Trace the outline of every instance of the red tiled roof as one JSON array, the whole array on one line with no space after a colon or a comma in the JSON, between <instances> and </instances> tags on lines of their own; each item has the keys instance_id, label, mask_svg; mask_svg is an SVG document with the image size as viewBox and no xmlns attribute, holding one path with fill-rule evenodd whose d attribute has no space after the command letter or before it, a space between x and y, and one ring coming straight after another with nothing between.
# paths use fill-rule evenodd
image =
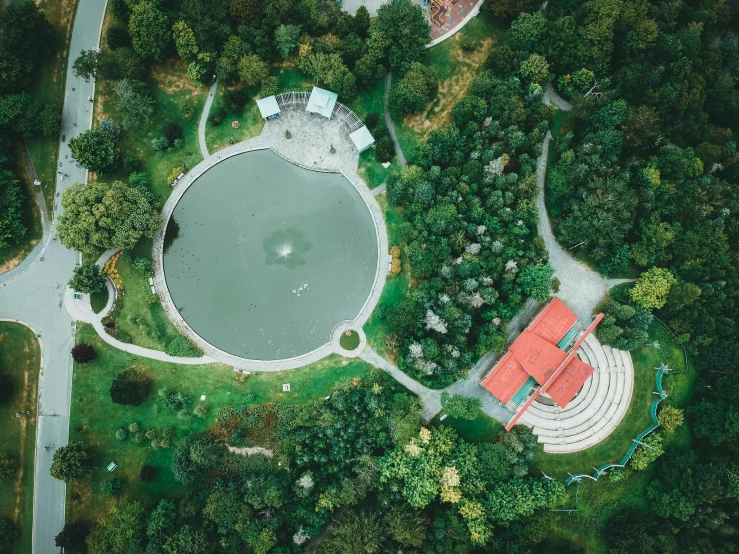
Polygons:
<instances>
[{"instance_id":1,"label":"red tiled roof","mask_svg":"<svg viewBox=\"0 0 739 554\"><path fill-rule=\"evenodd\" d=\"M585 382L594 372L594 368L578 359L579 358L573 358L559 375L558 374L546 391L561 408L565 408L570 401L574 398Z\"/></svg>"},{"instance_id":2,"label":"red tiled roof","mask_svg":"<svg viewBox=\"0 0 739 554\"><path fill-rule=\"evenodd\" d=\"M544 384L564 360L568 354L535 333L525 329L509 348L509 352L513 354L520 364L540 385Z\"/></svg>"},{"instance_id":3,"label":"red tiled roof","mask_svg":"<svg viewBox=\"0 0 739 554\"><path fill-rule=\"evenodd\" d=\"M500 359L491 372L480 384L500 401L504 403L509 401L526 381L529 375L515 358L511 352L507 352L504 357Z\"/></svg>"},{"instance_id":4,"label":"red tiled roof","mask_svg":"<svg viewBox=\"0 0 739 554\"><path fill-rule=\"evenodd\" d=\"M577 316L556 297L554 297L541 312L529 327L529 330L542 338L555 345L562 339L577 321Z\"/></svg>"}]
</instances>

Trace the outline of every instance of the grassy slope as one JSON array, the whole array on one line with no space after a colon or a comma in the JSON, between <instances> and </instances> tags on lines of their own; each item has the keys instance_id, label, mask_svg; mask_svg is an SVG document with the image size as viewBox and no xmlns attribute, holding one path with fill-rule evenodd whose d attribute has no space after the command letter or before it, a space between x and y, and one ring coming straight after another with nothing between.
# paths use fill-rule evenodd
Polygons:
<instances>
[{"instance_id":1,"label":"grassy slope","mask_svg":"<svg viewBox=\"0 0 739 554\"><path fill-rule=\"evenodd\" d=\"M231 141L235 143L251 138L260 134L264 124L255 101L259 96L259 87L248 87L248 94L250 99L242 113L238 113L227 110L221 126L214 126L209 120L206 126L206 141L210 154L223 148ZM289 61L284 63L271 69L271 75L279 78L279 92L310 90L313 83ZM222 106L222 96L226 87L219 86L213 106ZM240 125L239 129L233 129L231 125L234 120L239 121Z\"/></svg>"},{"instance_id":2,"label":"grassy slope","mask_svg":"<svg viewBox=\"0 0 739 554\"><path fill-rule=\"evenodd\" d=\"M22 262L41 239L43 234L39 209L34 196L33 186L18 152L16 158L14 172L21 186L22 196L22 220L27 229L26 236L17 244L4 248L0 248L0 274L8 272Z\"/></svg>"},{"instance_id":3,"label":"grassy slope","mask_svg":"<svg viewBox=\"0 0 739 554\"><path fill-rule=\"evenodd\" d=\"M389 359L393 359L392 352L388 354L385 339L391 333L386 322L379 317L380 311L399 302L407 293L411 286L410 267L402 257L402 269L400 274L394 278L388 279L383 289L381 297L370 318L363 328L367 337L368 344L380 355ZM402 211L397 208L388 206L384 194L376 197L384 213L388 232L389 246L400 245L399 228L403 221Z\"/></svg>"},{"instance_id":4,"label":"grassy slope","mask_svg":"<svg viewBox=\"0 0 739 554\"><path fill-rule=\"evenodd\" d=\"M383 76L371 87L360 89L356 98L347 105L357 114L360 119L365 120L368 113L372 112L379 115L381 124L384 125L384 103L385 77ZM358 173L368 186L372 189L386 182L388 176L400 170L400 166L395 156L386 170L376 158L375 149L371 148L360 154L358 165Z\"/></svg>"},{"instance_id":5,"label":"grassy slope","mask_svg":"<svg viewBox=\"0 0 739 554\"><path fill-rule=\"evenodd\" d=\"M439 78L439 93L424 113L406 116L402 121L394 120L394 124L401 147L406 157L411 155L418 141L428 137L431 131L442 127L451 122L451 110L458 101L465 97L478 70L484 62L490 49L502 36L504 25L501 21L484 12L466 24L463 29L450 38L427 50L427 56L423 63L434 68ZM463 38L471 38L478 41L479 47L473 52L464 52L460 46Z\"/></svg>"},{"instance_id":6,"label":"grassy slope","mask_svg":"<svg viewBox=\"0 0 739 554\"><path fill-rule=\"evenodd\" d=\"M69 42L76 8L77 0L36 0L37 4L56 32L57 41L52 50L35 70L31 87L29 92L38 98L43 104L56 103L61 111L63 104ZM42 185L49 215L53 213L56 172L60 136L49 137L38 136L28 139L27 144L31 157ZM15 0L19 3L31 0Z\"/></svg>"},{"instance_id":7,"label":"grassy slope","mask_svg":"<svg viewBox=\"0 0 739 554\"><path fill-rule=\"evenodd\" d=\"M115 349L102 342L90 325L82 324L76 339L92 344L100 354L94 362L84 365L75 365L70 429L83 428L80 432L72 431L71 440L87 440L95 449L94 470L90 484L84 483L68 486L68 495L78 491L83 498L78 502L68 501L68 520L94 520L106 500L101 491L101 483L110 477L105 467L113 460L119 465L114 475L124 480L123 494L152 508L162 497L177 498L186 492L174 479L170 468L173 449L151 451L147 443L136 443L130 435L124 442L114 438L117 429L138 421L143 430L154 428L161 433L167 426L174 426L177 431L175 440L203 430L212 424L222 406L243 403L246 393L254 394L254 403L274 402L296 404L321 398L329 394L336 382L342 378L364 377L374 369L362 361L332 356L301 369L276 373L261 373L251 376L242 384L230 367L218 364L198 366L179 366L137 357ZM115 376L130 367L135 367L154 377L153 395L139 407L115 405L111 402L108 390ZM188 421L180 421L175 413L157 409L156 390L170 388L180 391L188 397L190 411L200 402L200 395L206 395L209 412L205 419L194 417ZM145 463L160 470L159 478L153 483L139 482L139 470ZM291 393L282 393L282 383L291 383Z\"/></svg>"},{"instance_id":8,"label":"grassy slope","mask_svg":"<svg viewBox=\"0 0 739 554\"><path fill-rule=\"evenodd\" d=\"M148 302L150 291L148 277L135 270L122 256L117 265L118 270L123 281L125 292L123 307L117 320L118 326L132 337L132 343L147 348L164 351L167 344L180 334L168 318L160 302L152 304ZM146 239L139 242L134 250L130 252L131 258L150 256L151 248L151 240Z\"/></svg>"},{"instance_id":9,"label":"grassy slope","mask_svg":"<svg viewBox=\"0 0 739 554\"><path fill-rule=\"evenodd\" d=\"M648 343L632 353L636 378L634 396L630 407L623 421L610 437L598 445L585 451L568 455L546 455L539 451L532 473L536 474L541 470L552 476L560 478L566 477L568 472L592 473L592 467L621 460L633 438L652 423L648 408L657 395L652 394L656 372L655 368L662 362L679 371L663 377L663 385L670 396L661 406L669 404L684 409L691 400L694 382L697 375L692 363L686 371L683 352L674 343L668 331L659 322L654 322L650 328L650 338ZM646 488L654 473L654 464L646 470L639 472L626 468L627 479L616 483L605 477L596 482L586 479L581 483L577 504L578 512L573 514L549 513L545 514L547 531L553 535L571 539L574 543L584 547L588 553L605 554L608 550L603 540L607 532L605 524L610 517L628 507L643 511L648 509ZM664 436L664 446L689 447L692 439L688 426L684 425L673 434ZM576 484L568 488L571 497L566 507L574 507ZM659 349L654 348L651 344L656 340L661 344ZM633 411L639 405L639 412Z\"/></svg>"},{"instance_id":10,"label":"grassy slope","mask_svg":"<svg viewBox=\"0 0 739 554\"><path fill-rule=\"evenodd\" d=\"M107 303L108 299L108 291L105 287L101 292L97 293L92 293L90 296L91 307L95 313L100 313L105 307Z\"/></svg>"},{"instance_id":11,"label":"grassy slope","mask_svg":"<svg viewBox=\"0 0 739 554\"><path fill-rule=\"evenodd\" d=\"M8 403L0 406L0 418L2 422L0 434L0 451L10 454L17 461L22 460L17 478L9 481L0 481L0 516L13 519L21 532L21 537L13 547L13 552L26 554L31 552L33 506L34 461L36 422L37 392L40 363L40 353L39 344L30 330L20 324L0 322L0 371L7 371L14 384L14 396ZM16 412L30 410L31 414L20 420L15 417Z\"/></svg>"}]
</instances>

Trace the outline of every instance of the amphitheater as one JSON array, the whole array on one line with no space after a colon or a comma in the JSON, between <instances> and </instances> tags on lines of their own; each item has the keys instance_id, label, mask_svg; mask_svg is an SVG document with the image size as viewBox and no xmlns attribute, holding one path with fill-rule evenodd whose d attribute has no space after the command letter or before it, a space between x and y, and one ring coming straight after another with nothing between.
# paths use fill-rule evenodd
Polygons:
<instances>
[{"instance_id":1,"label":"amphitheater","mask_svg":"<svg viewBox=\"0 0 739 554\"><path fill-rule=\"evenodd\" d=\"M630 353L601 344L594 335L590 334L585 339L576 353L580 359L595 369L576 396L564 409L554 404L546 393L541 394L520 417L519 422L530 427L538 437L538 442L544 445L544 451L550 453L570 453L586 449L605 439L619 424L628 410L634 386L634 371Z\"/></svg>"}]
</instances>

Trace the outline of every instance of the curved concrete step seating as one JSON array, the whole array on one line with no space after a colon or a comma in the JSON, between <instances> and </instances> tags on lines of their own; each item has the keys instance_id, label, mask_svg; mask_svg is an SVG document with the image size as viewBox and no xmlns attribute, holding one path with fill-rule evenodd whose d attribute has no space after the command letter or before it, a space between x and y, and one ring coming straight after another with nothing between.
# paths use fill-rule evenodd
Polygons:
<instances>
[{"instance_id":1,"label":"curved concrete step seating","mask_svg":"<svg viewBox=\"0 0 739 554\"><path fill-rule=\"evenodd\" d=\"M544 451L550 453L567 453L579 451L592 446L605 439L621 421L629 406L633 390L634 380L633 364L629 352L618 350L601 344L594 335L588 335L576 354L580 359L595 368L594 373L586 382L578 394L564 409L535 401L521 417L520 422L530 427L538 437L538 442L544 444Z\"/></svg>"}]
</instances>

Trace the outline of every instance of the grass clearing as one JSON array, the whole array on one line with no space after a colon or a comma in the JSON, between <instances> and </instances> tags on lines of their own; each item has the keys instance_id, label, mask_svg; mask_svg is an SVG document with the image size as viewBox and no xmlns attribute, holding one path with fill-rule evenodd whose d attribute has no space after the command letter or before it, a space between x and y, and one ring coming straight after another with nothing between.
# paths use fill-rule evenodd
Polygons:
<instances>
[{"instance_id":1,"label":"grass clearing","mask_svg":"<svg viewBox=\"0 0 739 554\"><path fill-rule=\"evenodd\" d=\"M29 93L36 97L44 104L57 104L62 111L66 76L68 52L73 20L76 12L77 0L35 0L38 6L55 31L57 39L52 46L51 51L34 70ZM55 135L50 137L37 136L27 139L28 149L40 181L45 198L49 217L52 216L55 197L55 187L60 135Z\"/></svg>"},{"instance_id":2,"label":"grass clearing","mask_svg":"<svg viewBox=\"0 0 739 554\"><path fill-rule=\"evenodd\" d=\"M30 253L43 237L43 233L40 210L36 202L32 182L27 173L19 153L16 153L14 173L19 181L22 195L21 214L21 219L27 230L26 236L18 243L5 248L0 248L0 274L6 273L19 265Z\"/></svg>"},{"instance_id":3,"label":"grass clearing","mask_svg":"<svg viewBox=\"0 0 739 554\"><path fill-rule=\"evenodd\" d=\"M417 143L427 138L432 131L444 127L451 122L451 111L455 104L467 95L473 80L494 44L500 39L506 26L504 22L482 11L478 16L467 23L464 28L450 38L428 49L424 64L434 68L439 78L439 88L436 98L429 104L423 113L406 115L402 121L395 121L395 129L402 149L407 158L411 156ZM466 52L460 47L464 38L471 38L479 44L473 52Z\"/></svg>"},{"instance_id":4,"label":"grass clearing","mask_svg":"<svg viewBox=\"0 0 739 554\"><path fill-rule=\"evenodd\" d=\"M103 482L113 476L124 479L122 494L152 509L162 497L176 499L185 494L185 488L175 481L170 468L174 445L178 439L202 431L212 425L221 407L231 404L274 402L288 404L297 404L322 398L329 394L338 380L345 378L364 378L376 369L361 360L350 360L334 355L301 369L275 373L256 373L242 383L229 366L221 364L181 366L138 357L116 349L103 342L90 325L81 324L77 334L77 341L92 344L98 353L98 359L88 364L75 366L74 371L71 416L71 440L88 441L95 448L94 469L90 481L68 486L67 520L94 521L107 500L101 489ZM108 389L116 375L134 366L155 380L152 395L140 407L112 404ZM189 411L201 403L200 396L205 394L209 414L204 418L193 417L186 421L179 419L176 413L166 410L157 400L156 390L168 388L182 392L188 399L187 407ZM116 440L115 433L121 426L126 428L136 421L142 430L157 429L160 434L171 425L177 430L173 446L167 449L151 449L148 441L137 444L132 436L123 441ZM139 471L145 463L159 469L159 478L151 483L139 481ZM112 460L119 466L111 476L105 468ZM291 392L282 392L282 383L291 383ZM80 501L71 501L72 493L80 494ZM249 393L253 398L244 398Z\"/></svg>"},{"instance_id":5,"label":"grass clearing","mask_svg":"<svg viewBox=\"0 0 739 554\"><path fill-rule=\"evenodd\" d=\"M350 331L351 334L347 334L345 331L340 337L340 346L346 350L355 350L359 346L360 342L360 338L358 333L354 331Z\"/></svg>"},{"instance_id":6,"label":"grass clearing","mask_svg":"<svg viewBox=\"0 0 739 554\"><path fill-rule=\"evenodd\" d=\"M456 430L459 436L468 442L477 444L487 442L492 442L503 431L504 427L501 423L491 418L480 411L477 418L472 420L459 419L449 416L440 422L441 413L436 415L430 423L430 426L438 426L447 425Z\"/></svg>"},{"instance_id":7,"label":"grass clearing","mask_svg":"<svg viewBox=\"0 0 739 554\"><path fill-rule=\"evenodd\" d=\"M6 372L13 382L14 394L10 401L0 406L0 418L2 422L2 431L0 435L0 451L8 454L18 462L18 471L14 479L0 482L0 516L12 519L20 532L20 538L12 547L13 552L31 553L32 538L33 498L36 428L36 413L38 393L38 381L41 362L41 354L39 344L31 330L20 324L8 322L0 322L0 371ZM15 413L30 411L30 415L17 419Z\"/></svg>"},{"instance_id":8,"label":"grass clearing","mask_svg":"<svg viewBox=\"0 0 739 554\"><path fill-rule=\"evenodd\" d=\"M133 344L147 348L164 351L169 342L180 335L179 331L173 325L166 314L160 301L150 303L151 293L147 275L142 274L134 268L130 262L126 261L126 256L122 256L116 265L124 285L123 306L117 319L118 327L130 336ZM150 258L153 241L149 239L139 241L135 249L128 252L132 260L138 257Z\"/></svg>"},{"instance_id":9,"label":"grass clearing","mask_svg":"<svg viewBox=\"0 0 739 554\"><path fill-rule=\"evenodd\" d=\"M588 449L570 454L546 454L540 445L535 464L536 472L541 470L554 477L564 480L568 473L593 473L593 468L609 463L618 463L626 453L634 438L652 424L650 413L651 404L656 398L656 368L663 362L679 372L663 376L663 384L671 398L664 402L683 409L689 402L690 392L696 373L692 365L685 372L685 362L682 349L677 346L668 331L658 322L654 320L649 330L649 339L647 343L631 353L635 376L634 389L629 407L621 423L607 439ZM685 426L671 437L666 435L665 445L671 444L673 440L680 444L689 444L690 439L688 430ZM661 344L659 350L651 345L655 340Z\"/></svg>"},{"instance_id":10,"label":"grass clearing","mask_svg":"<svg viewBox=\"0 0 739 554\"><path fill-rule=\"evenodd\" d=\"M371 316L363 328L367 337L368 344L381 356L395 363L395 353L386 346L386 339L391 333L386 321L380 317L382 311L398 303L405 297L412 285L410 267L405 258L401 257L402 266L400 274L386 281L380 299ZM384 213L388 234L389 246L400 245L400 227L404 220L401 209L388 205L385 194L375 197Z\"/></svg>"},{"instance_id":11,"label":"grass clearing","mask_svg":"<svg viewBox=\"0 0 739 554\"><path fill-rule=\"evenodd\" d=\"M210 154L227 146L231 143L237 143L259 135L263 129L264 123L255 100L260 97L260 88L256 86L247 88L249 100L243 112L239 113L227 110L223 104L223 91L234 87L225 87L219 86L211 109L224 106L225 115L221 124L216 126L209 120L206 124L206 143ZM278 78L279 82L279 92L311 90L312 82L295 65L293 61L285 61L281 64L272 67L270 74ZM232 129L232 121L237 121L241 124L238 129Z\"/></svg>"}]
</instances>

